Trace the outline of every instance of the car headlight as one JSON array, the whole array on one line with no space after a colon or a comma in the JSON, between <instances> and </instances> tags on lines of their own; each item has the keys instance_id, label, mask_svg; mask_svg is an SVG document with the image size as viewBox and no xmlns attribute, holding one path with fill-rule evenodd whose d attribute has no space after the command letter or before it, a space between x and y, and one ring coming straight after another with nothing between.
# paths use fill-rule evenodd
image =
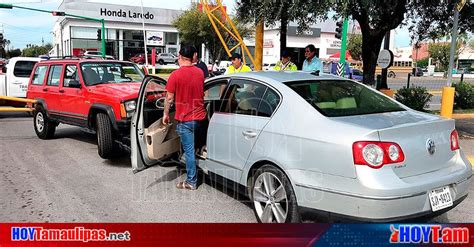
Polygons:
<instances>
[{"instance_id":1,"label":"car headlight","mask_svg":"<svg viewBox=\"0 0 474 247\"><path fill-rule=\"evenodd\" d=\"M131 118L133 115L136 109L136 101L134 100L129 100L131 101L127 101L121 104L121 117L124 118Z\"/></svg>"},{"instance_id":2,"label":"car headlight","mask_svg":"<svg viewBox=\"0 0 474 247\"><path fill-rule=\"evenodd\" d=\"M128 101L124 103L125 109L128 112L132 112L136 110L136 101L132 100L133 101Z\"/></svg>"}]
</instances>

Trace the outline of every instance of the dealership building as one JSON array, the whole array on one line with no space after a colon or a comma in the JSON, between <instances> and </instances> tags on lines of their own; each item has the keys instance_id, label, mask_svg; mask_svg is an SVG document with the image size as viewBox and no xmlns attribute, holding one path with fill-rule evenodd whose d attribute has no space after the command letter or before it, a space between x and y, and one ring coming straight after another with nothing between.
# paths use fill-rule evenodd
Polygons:
<instances>
[{"instance_id":1,"label":"dealership building","mask_svg":"<svg viewBox=\"0 0 474 247\"><path fill-rule=\"evenodd\" d=\"M160 8L151 8L147 7L142 10L139 4L135 6L98 3L81 0L65 0L59 5L59 10L71 14L105 20L106 34L106 54L111 55L121 60L127 60L138 53L144 53L143 22L144 22L148 51L155 47L158 52L178 54L180 41L178 31L172 24L173 20L183 11ZM50 54L60 56L72 55L79 56L88 50L101 50L101 42L98 38L101 26L100 22L70 17L59 17L53 29L53 48ZM299 32L294 23L290 24L287 35L287 46L293 53L293 60L298 63L302 63L304 56L304 47L313 43L317 49L317 54L320 58L325 59L339 51L341 45L340 40L335 38L336 22L329 20L314 25L304 32ZM280 38L279 29L270 27L265 29L264 38L264 63L274 63L279 60L280 52ZM245 42L253 54L255 41L248 38ZM203 57L206 62L210 62L208 54L203 48ZM350 32L361 32L353 25L349 25Z\"/></svg>"},{"instance_id":2,"label":"dealership building","mask_svg":"<svg viewBox=\"0 0 474 247\"><path fill-rule=\"evenodd\" d=\"M59 10L71 14L105 20L106 34L106 54L111 55L121 60L126 60L139 53L144 53L143 20L144 22L149 49L156 48L158 52L172 53L176 54L179 47L179 38L178 31L172 26L172 22L182 11L157 8L144 8L142 17L142 10L140 6L117 5L100 3L88 2L81 0L65 0L59 5ZM100 22L70 17L59 17L53 29L53 49L51 53L58 56L74 55L77 56L88 50L101 50L101 42L98 38L101 26Z\"/></svg>"}]
</instances>

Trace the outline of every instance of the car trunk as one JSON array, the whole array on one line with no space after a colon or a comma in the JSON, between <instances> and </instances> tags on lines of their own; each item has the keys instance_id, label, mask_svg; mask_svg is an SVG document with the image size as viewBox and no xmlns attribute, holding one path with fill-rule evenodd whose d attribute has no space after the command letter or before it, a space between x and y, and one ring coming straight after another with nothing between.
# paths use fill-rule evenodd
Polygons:
<instances>
[{"instance_id":1,"label":"car trunk","mask_svg":"<svg viewBox=\"0 0 474 247\"><path fill-rule=\"evenodd\" d=\"M442 120L424 122L402 126L397 126L390 128L379 130L380 141L388 141L395 142L400 145L405 155L405 161L402 166L399 166L393 171L401 178L413 176L438 170L452 165L456 162L455 158L455 153L451 150L450 135L454 128L454 120ZM435 145L435 151L432 155L428 150L428 140L432 140Z\"/></svg>"},{"instance_id":2,"label":"car trunk","mask_svg":"<svg viewBox=\"0 0 474 247\"><path fill-rule=\"evenodd\" d=\"M405 155L405 160L403 164L389 165L394 167L394 172L401 178L413 176L438 170L452 165L456 162L455 157L455 153L451 151L450 136L455 127L454 120L441 118L436 116L412 111L402 111L398 112L393 112L377 114L354 116L339 118L339 120L346 123L368 127L379 132L380 141L394 142L400 145ZM435 152L430 154L427 147L427 143L430 138L435 143Z\"/></svg>"}]
</instances>

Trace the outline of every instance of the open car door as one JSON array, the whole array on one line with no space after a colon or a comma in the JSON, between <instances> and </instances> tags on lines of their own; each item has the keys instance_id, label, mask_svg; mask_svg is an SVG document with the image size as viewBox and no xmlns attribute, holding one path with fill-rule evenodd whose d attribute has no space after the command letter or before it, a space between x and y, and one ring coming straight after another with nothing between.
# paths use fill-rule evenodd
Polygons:
<instances>
[{"instance_id":1,"label":"open car door","mask_svg":"<svg viewBox=\"0 0 474 247\"><path fill-rule=\"evenodd\" d=\"M173 120L171 124L166 126L162 124L162 119L164 111L164 103L166 95L165 85L166 81L161 78L153 76L147 76L144 79L139 92L136 111L132 119L131 130L131 156L132 168L134 173L141 171L147 168L160 163L174 154L180 151L180 139L176 132L176 122ZM172 115L172 109L169 114Z\"/></svg>"}]
</instances>

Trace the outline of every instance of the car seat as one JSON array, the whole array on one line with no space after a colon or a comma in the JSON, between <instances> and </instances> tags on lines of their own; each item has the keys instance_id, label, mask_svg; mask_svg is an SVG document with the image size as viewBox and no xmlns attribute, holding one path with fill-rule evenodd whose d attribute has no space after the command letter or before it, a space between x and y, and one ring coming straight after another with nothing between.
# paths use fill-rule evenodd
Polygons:
<instances>
[{"instance_id":1,"label":"car seat","mask_svg":"<svg viewBox=\"0 0 474 247\"><path fill-rule=\"evenodd\" d=\"M91 85L96 84L101 81L99 76L96 71L95 71L90 68L85 68L83 72L83 73L85 80L86 84Z\"/></svg>"}]
</instances>

